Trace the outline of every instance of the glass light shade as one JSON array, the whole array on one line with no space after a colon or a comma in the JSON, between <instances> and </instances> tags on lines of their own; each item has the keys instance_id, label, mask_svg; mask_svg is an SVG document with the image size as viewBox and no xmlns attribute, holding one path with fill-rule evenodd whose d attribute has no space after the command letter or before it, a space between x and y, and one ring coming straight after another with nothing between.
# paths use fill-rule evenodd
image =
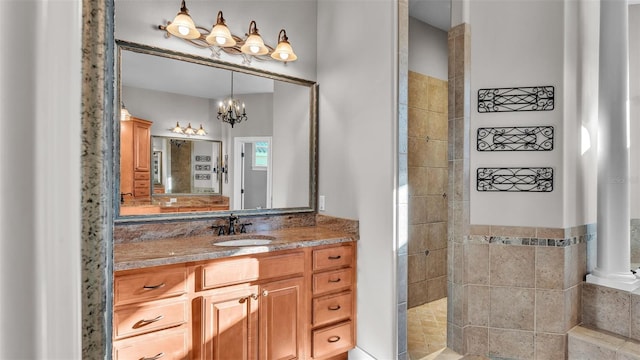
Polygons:
<instances>
[{"instance_id":1,"label":"glass light shade","mask_svg":"<svg viewBox=\"0 0 640 360\"><path fill-rule=\"evenodd\" d=\"M207 134L205 130L203 129L202 124L201 124L199 129L196 131L196 135L198 135L203 136Z\"/></svg>"},{"instance_id":2,"label":"glass light shade","mask_svg":"<svg viewBox=\"0 0 640 360\"><path fill-rule=\"evenodd\" d=\"M176 16L173 21L166 28L168 32L177 37L187 39L196 39L201 36L200 32L195 28L195 25L191 17L185 12L180 11Z\"/></svg>"},{"instance_id":3,"label":"glass light shade","mask_svg":"<svg viewBox=\"0 0 640 360\"><path fill-rule=\"evenodd\" d=\"M121 109L120 116L120 120L123 121L127 121L131 119L131 115L127 109L123 107Z\"/></svg>"},{"instance_id":4,"label":"glass light shade","mask_svg":"<svg viewBox=\"0 0 640 360\"><path fill-rule=\"evenodd\" d=\"M264 55L269 52L268 48L264 44L264 42L259 34L256 33L249 35L245 43L241 48L242 52L249 55Z\"/></svg>"},{"instance_id":5,"label":"glass light shade","mask_svg":"<svg viewBox=\"0 0 640 360\"><path fill-rule=\"evenodd\" d=\"M196 134L195 130L191 127L190 122L185 130L184 128L184 134L189 135L194 135Z\"/></svg>"},{"instance_id":6,"label":"glass light shade","mask_svg":"<svg viewBox=\"0 0 640 360\"><path fill-rule=\"evenodd\" d=\"M171 130L173 133L184 134L184 132L182 128L180 127L179 122L177 122L175 127Z\"/></svg>"},{"instance_id":7,"label":"glass light shade","mask_svg":"<svg viewBox=\"0 0 640 360\"><path fill-rule=\"evenodd\" d=\"M279 42L275 50L271 55L272 58L279 61L295 61L297 58L289 42L285 40Z\"/></svg>"},{"instance_id":8,"label":"glass light shade","mask_svg":"<svg viewBox=\"0 0 640 360\"><path fill-rule=\"evenodd\" d=\"M206 38L207 43L221 47L231 47L236 45L236 42L233 38L229 30L226 25L222 24L216 24L212 29L210 33Z\"/></svg>"}]
</instances>

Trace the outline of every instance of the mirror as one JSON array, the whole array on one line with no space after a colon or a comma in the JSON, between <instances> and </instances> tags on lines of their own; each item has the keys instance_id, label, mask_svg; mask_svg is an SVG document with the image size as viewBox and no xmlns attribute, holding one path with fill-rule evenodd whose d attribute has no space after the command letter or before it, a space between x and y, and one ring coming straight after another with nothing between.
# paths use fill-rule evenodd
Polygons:
<instances>
[{"instance_id":1,"label":"mirror","mask_svg":"<svg viewBox=\"0 0 640 360\"><path fill-rule=\"evenodd\" d=\"M226 216L230 212L237 214L265 214L315 211L316 190L317 118L317 86L314 82L229 64L206 58L118 40L118 109L119 146L116 155L120 161L117 189L120 221L147 220L161 216L172 217ZM247 119L231 124L220 120L220 108L234 98L246 113ZM204 133L185 134L188 128L195 130L203 129Z\"/></svg>"},{"instance_id":2,"label":"mirror","mask_svg":"<svg viewBox=\"0 0 640 360\"><path fill-rule=\"evenodd\" d=\"M220 141L216 141L193 139L186 139L156 136L152 136L152 194L159 196L163 194L179 195L196 194L210 194L217 195L221 194L223 175L221 164L221 155L222 145Z\"/></svg>"}]
</instances>

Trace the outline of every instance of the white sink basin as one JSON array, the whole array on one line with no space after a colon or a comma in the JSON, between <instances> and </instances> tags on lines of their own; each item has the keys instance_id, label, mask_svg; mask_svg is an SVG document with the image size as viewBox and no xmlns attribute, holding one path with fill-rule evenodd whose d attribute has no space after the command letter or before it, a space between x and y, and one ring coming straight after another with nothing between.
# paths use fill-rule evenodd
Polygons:
<instances>
[{"instance_id":1,"label":"white sink basin","mask_svg":"<svg viewBox=\"0 0 640 360\"><path fill-rule=\"evenodd\" d=\"M261 238L244 238L242 239L236 239L218 242L213 243L213 245L220 246L257 246L270 244L273 240Z\"/></svg>"}]
</instances>

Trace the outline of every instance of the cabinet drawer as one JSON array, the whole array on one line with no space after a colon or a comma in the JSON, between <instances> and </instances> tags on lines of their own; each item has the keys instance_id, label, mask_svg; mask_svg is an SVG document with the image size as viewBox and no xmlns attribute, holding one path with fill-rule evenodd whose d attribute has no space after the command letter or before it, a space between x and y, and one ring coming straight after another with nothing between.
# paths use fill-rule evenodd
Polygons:
<instances>
[{"instance_id":1,"label":"cabinet drawer","mask_svg":"<svg viewBox=\"0 0 640 360\"><path fill-rule=\"evenodd\" d=\"M324 272L313 275L313 291L314 295L337 290L350 287L352 284L352 275L353 269L348 268L337 270Z\"/></svg>"},{"instance_id":2,"label":"cabinet drawer","mask_svg":"<svg viewBox=\"0 0 640 360\"><path fill-rule=\"evenodd\" d=\"M146 197L150 195L150 189L148 188L134 188L134 197Z\"/></svg>"},{"instance_id":3,"label":"cabinet drawer","mask_svg":"<svg viewBox=\"0 0 640 360\"><path fill-rule=\"evenodd\" d=\"M304 273L304 254L301 252L289 254L265 257L263 258L249 258L227 259L213 262L200 266L197 275L197 290L203 290L258 280L258 276L261 280L283 276L298 274Z\"/></svg>"},{"instance_id":4,"label":"cabinet drawer","mask_svg":"<svg viewBox=\"0 0 640 360\"><path fill-rule=\"evenodd\" d=\"M150 187L150 180L135 180L134 183L134 188L141 188L139 189L145 188L145 189Z\"/></svg>"},{"instance_id":5,"label":"cabinet drawer","mask_svg":"<svg viewBox=\"0 0 640 360\"><path fill-rule=\"evenodd\" d=\"M150 180L150 173L146 171L143 172L137 171L135 172L134 173L134 180Z\"/></svg>"},{"instance_id":6,"label":"cabinet drawer","mask_svg":"<svg viewBox=\"0 0 640 360\"><path fill-rule=\"evenodd\" d=\"M340 247L335 247L317 250L313 250L313 269L314 271L337 267L350 266L352 261L352 246L338 246Z\"/></svg>"},{"instance_id":7,"label":"cabinet drawer","mask_svg":"<svg viewBox=\"0 0 640 360\"><path fill-rule=\"evenodd\" d=\"M325 296L313 299L313 318L312 322L313 326L317 326L350 318L352 315L352 291L348 292Z\"/></svg>"},{"instance_id":8,"label":"cabinet drawer","mask_svg":"<svg viewBox=\"0 0 640 360\"><path fill-rule=\"evenodd\" d=\"M187 292L187 271L185 267L176 267L150 271L146 271L125 275L120 275L116 274L114 281L114 305L119 305L164 298L181 295Z\"/></svg>"},{"instance_id":9,"label":"cabinet drawer","mask_svg":"<svg viewBox=\"0 0 640 360\"><path fill-rule=\"evenodd\" d=\"M177 329L171 329L148 334L129 339L114 342L113 351L113 359L118 360L144 359L148 360L157 359L187 359L189 350L188 335L188 331L186 327L182 327Z\"/></svg>"},{"instance_id":10,"label":"cabinet drawer","mask_svg":"<svg viewBox=\"0 0 640 360\"><path fill-rule=\"evenodd\" d=\"M114 324L114 338L121 338L163 329L185 323L188 319L187 304L186 298L179 301L165 300L154 303L147 303L143 305L117 309L114 312L113 318Z\"/></svg>"},{"instance_id":11,"label":"cabinet drawer","mask_svg":"<svg viewBox=\"0 0 640 360\"><path fill-rule=\"evenodd\" d=\"M334 326L313 331L313 346L312 353L314 358L340 353L348 350L354 347L353 330L351 321L350 321Z\"/></svg>"}]
</instances>

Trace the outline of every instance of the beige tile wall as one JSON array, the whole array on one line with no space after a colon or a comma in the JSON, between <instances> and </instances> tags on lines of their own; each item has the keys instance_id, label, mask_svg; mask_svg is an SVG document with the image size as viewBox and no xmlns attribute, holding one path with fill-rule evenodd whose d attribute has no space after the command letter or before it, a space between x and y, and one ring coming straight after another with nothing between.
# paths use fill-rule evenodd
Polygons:
<instances>
[{"instance_id":1,"label":"beige tile wall","mask_svg":"<svg viewBox=\"0 0 640 360\"><path fill-rule=\"evenodd\" d=\"M581 289L586 270L586 242L589 236L586 226L567 229L561 229L491 226L474 226L469 227L471 235L467 237L465 243L457 246L463 254L462 268L456 271L464 273L461 289L463 303L461 319L450 318L454 324L461 321L463 330L462 350L466 354L474 354L500 358L531 359L565 359L567 348L567 332L581 321Z\"/></svg>"},{"instance_id":2,"label":"beige tile wall","mask_svg":"<svg viewBox=\"0 0 640 360\"><path fill-rule=\"evenodd\" d=\"M446 297L447 245L447 225L448 209L447 202L448 172L447 149L448 133L447 110L448 82L418 73L409 71L408 78L408 174L409 209L408 248L408 308Z\"/></svg>"}]
</instances>

